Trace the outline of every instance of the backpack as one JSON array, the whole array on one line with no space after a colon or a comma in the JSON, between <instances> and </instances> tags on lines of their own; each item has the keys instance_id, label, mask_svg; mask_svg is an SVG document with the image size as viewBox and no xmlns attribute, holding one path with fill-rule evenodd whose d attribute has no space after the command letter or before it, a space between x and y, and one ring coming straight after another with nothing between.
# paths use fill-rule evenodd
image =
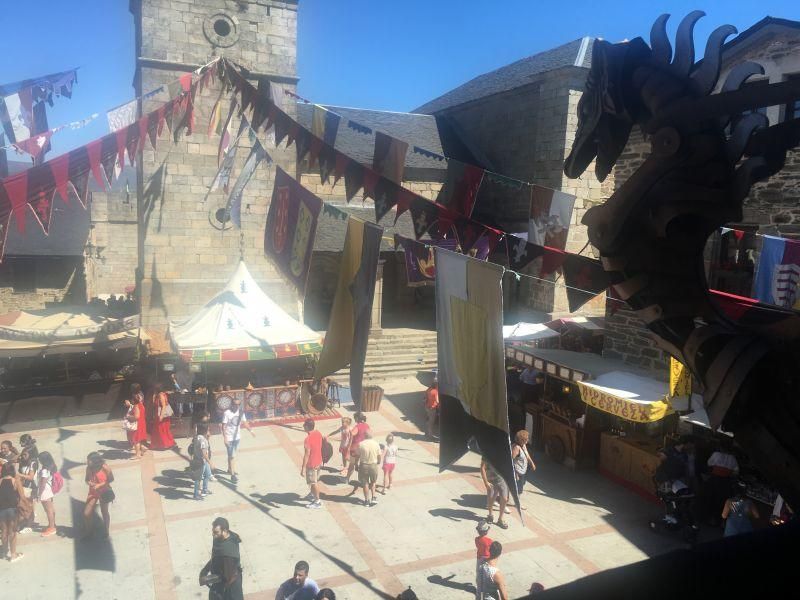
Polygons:
<instances>
[{"instance_id":1,"label":"backpack","mask_svg":"<svg viewBox=\"0 0 800 600\"><path fill-rule=\"evenodd\" d=\"M51 487L53 494L57 494L63 489L64 485L64 481L63 477L59 471L55 471L51 478Z\"/></svg>"}]
</instances>

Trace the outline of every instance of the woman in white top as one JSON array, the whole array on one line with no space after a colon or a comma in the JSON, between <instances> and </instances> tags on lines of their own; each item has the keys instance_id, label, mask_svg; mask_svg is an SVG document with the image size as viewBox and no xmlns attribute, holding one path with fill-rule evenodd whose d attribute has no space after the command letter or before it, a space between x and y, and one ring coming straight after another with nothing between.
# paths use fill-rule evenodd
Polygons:
<instances>
[{"instance_id":1,"label":"woman in white top","mask_svg":"<svg viewBox=\"0 0 800 600\"><path fill-rule=\"evenodd\" d=\"M489 559L481 564L478 568L478 577L476 582L477 592L477 598L480 600L508 600L508 596L504 576L497 565L499 557L502 552L502 546L500 542L495 541L490 545L489 552Z\"/></svg>"},{"instance_id":2,"label":"woman in white top","mask_svg":"<svg viewBox=\"0 0 800 600\"><path fill-rule=\"evenodd\" d=\"M39 456L39 463L40 467L38 477L38 496L47 516L48 522L48 526L41 535L45 537L56 534L55 510L53 501L54 495L52 487L52 478L54 474L58 469L50 453L48 452L42 452Z\"/></svg>"},{"instance_id":3,"label":"woman in white top","mask_svg":"<svg viewBox=\"0 0 800 600\"><path fill-rule=\"evenodd\" d=\"M383 484L382 493L385 494L391 487L393 479L393 472L395 468L398 450L398 448L394 442L394 437L391 433L386 436L386 445L383 451L382 460L384 477L383 478Z\"/></svg>"},{"instance_id":4,"label":"woman in white top","mask_svg":"<svg viewBox=\"0 0 800 600\"><path fill-rule=\"evenodd\" d=\"M519 430L515 436L515 442L512 446L512 459L515 475L518 494L521 496L525 482L528 466L535 472L536 466L531 457L527 449L527 445L529 440L529 433L525 430ZM520 507L524 510L526 508Z\"/></svg>"}]
</instances>

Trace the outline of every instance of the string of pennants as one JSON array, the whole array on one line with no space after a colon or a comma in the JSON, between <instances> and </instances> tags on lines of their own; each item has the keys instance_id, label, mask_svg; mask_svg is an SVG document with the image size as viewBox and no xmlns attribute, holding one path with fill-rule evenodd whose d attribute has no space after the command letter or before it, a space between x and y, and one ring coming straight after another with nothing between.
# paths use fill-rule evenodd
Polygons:
<instances>
[{"instance_id":1,"label":"string of pennants","mask_svg":"<svg viewBox=\"0 0 800 600\"><path fill-rule=\"evenodd\" d=\"M176 141L182 132L190 136L195 129L194 106L196 94L212 81L223 63L218 59L192 73L186 73L180 77L180 87L175 96L156 109L140 117L130 124L74 150L4 179L0 183L0 260L2 260L5 242L12 217L19 232L24 234L26 226L26 213L29 208L44 232L49 233L54 200L57 194L69 206L71 193L76 197L85 209L91 176L102 189L107 189L117 176L117 170L124 166L126 153L130 165L135 164L136 156L143 150L147 139L154 150L166 124Z\"/></svg>"},{"instance_id":2,"label":"string of pennants","mask_svg":"<svg viewBox=\"0 0 800 600\"><path fill-rule=\"evenodd\" d=\"M458 210L464 203L457 200L449 206L432 201L405 188L398 182L397 171L398 140L381 141L376 137L375 160L372 167L362 165L324 140L324 133L307 129L278 107L274 100L260 93L234 65L223 59L228 65L223 71L228 84L238 97L241 112L252 111L251 127L257 132L266 131L273 127L276 145L285 140L287 148L294 144L298 163L308 156L309 168L317 167L323 184L344 179L346 200L350 201L362 190L364 197L374 200L376 222L380 222L392 209L396 209L395 224L402 213L410 212L417 241L427 234L436 239L446 239L454 233L463 254L469 254L481 239L490 253L505 239L510 270L518 272L540 257L539 276L548 276L560 270L564 276L571 308L578 307L608 287L608 276L599 261L552 247L542 246L478 222ZM468 175L452 187L468 194L470 185L463 180L474 181Z\"/></svg>"}]
</instances>

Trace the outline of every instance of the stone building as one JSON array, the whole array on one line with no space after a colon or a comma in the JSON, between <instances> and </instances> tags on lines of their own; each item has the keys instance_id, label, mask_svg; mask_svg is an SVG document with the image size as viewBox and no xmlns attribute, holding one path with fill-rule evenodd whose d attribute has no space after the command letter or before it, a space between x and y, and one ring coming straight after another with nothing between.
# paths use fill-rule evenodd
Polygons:
<instances>
[{"instance_id":1,"label":"stone building","mask_svg":"<svg viewBox=\"0 0 800 600\"><path fill-rule=\"evenodd\" d=\"M189 316L228 280L241 256L260 286L295 317L299 307L293 288L285 284L263 253L263 230L275 169L258 168L247 188L242 201L242 230L233 229L221 210L226 200L221 191L206 196L217 169L218 137L207 137L204 131L219 91L217 87L197 96L194 113L198 131L192 136L181 135L175 144L164 141L155 152L147 146L139 164L138 211L139 228L137 278L143 327L163 333L169 321ZM296 82L296 42L297 0L208 0L189 2L170 0L132 0L130 5L136 27L136 63L134 85L138 96L167 84L222 55L246 67L254 84L279 83L294 91ZM295 174L293 152L274 152L276 162L290 174ZM154 109L167 98L164 92L143 103L144 113ZM250 148L246 140L238 148L236 173L240 170Z\"/></svg>"},{"instance_id":2,"label":"stone building","mask_svg":"<svg viewBox=\"0 0 800 600\"><path fill-rule=\"evenodd\" d=\"M759 85L800 77L800 22L770 17L766 17L734 38L724 46L720 86L732 67L744 61L756 61L764 67L765 75L752 77L746 85ZM788 152L784 169L775 176L754 186L744 203L742 223L730 223L729 227L752 232L794 237L800 236L800 150ZM620 358L634 365L655 370L667 369L668 355L656 347L643 322L630 311L622 309L606 317L606 341L604 355L614 358ZM757 235L745 237L747 247L737 248L742 252L748 252L752 258L741 263L741 268L719 270L718 266L728 260L720 254L727 251L728 244L720 241L718 233L710 239L707 249L707 271L710 287L745 296L752 294L753 263L757 264L760 239ZM649 143L638 131L634 131L615 168L615 181L619 186L640 166L649 152ZM771 125L800 116L800 102L787 106L772 106L761 110L768 118Z\"/></svg>"}]
</instances>

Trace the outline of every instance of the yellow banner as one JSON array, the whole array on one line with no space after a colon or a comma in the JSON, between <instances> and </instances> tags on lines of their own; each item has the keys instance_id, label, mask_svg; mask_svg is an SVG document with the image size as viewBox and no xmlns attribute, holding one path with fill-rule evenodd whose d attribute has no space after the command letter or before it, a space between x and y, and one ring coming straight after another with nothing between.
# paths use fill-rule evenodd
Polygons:
<instances>
[{"instance_id":1,"label":"yellow banner","mask_svg":"<svg viewBox=\"0 0 800 600\"><path fill-rule=\"evenodd\" d=\"M598 409L625 419L629 421L642 423L658 421L673 412L666 398L651 402L638 402L606 393L595 387L582 382L578 382L582 399L585 403Z\"/></svg>"},{"instance_id":2,"label":"yellow banner","mask_svg":"<svg viewBox=\"0 0 800 600\"><path fill-rule=\"evenodd\" d=\"M691 396L691 375L689 369L674 357L670 357L670 368L669 391L671 397Z\"/></svg>"}]
</instances>

